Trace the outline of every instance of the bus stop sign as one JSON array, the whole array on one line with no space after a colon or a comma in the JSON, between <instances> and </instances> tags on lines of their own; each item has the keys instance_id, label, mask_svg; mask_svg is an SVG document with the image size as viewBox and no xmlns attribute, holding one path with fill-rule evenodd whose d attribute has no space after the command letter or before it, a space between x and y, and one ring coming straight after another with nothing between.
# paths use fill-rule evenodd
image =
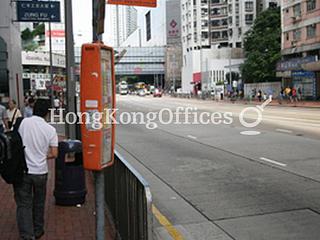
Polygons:
<instances>
[{"instance_id":1,"label":"bus stop sign","mask_svg":"<svg viewBox=\"0 0 320 240\"><path fill-rule=\"evenodd\" d=\"M17 6L17 17L18 21L23 22L59 22L61 21L60 10L60 2L56 1L49 1L51 2L45 1L18 1L16 2Z\"/></svg>"}]
</instances>

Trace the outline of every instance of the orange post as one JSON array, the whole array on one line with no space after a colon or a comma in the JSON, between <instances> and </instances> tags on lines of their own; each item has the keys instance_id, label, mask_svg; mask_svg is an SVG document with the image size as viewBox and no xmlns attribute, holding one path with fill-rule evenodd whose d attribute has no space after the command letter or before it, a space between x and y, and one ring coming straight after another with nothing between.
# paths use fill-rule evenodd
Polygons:
<instances>
[{"instance_id":1,"label":"orange post","mask_svg":"<svg viewBox=\"0 0 320 240\"><path fill-rule=\"evenodd\" d=\"M82 120L81 128L83 148L83 161L85 169L98 171L113 164L114 158L115 132L115 126L110 119L109 115L115 108L115 84L114 61L114 53L113 48L105 46L101 43L93 43L91 44L84 44L82 47L81 68L80 87L81 108Z\"/></svg>"}]
</instances>

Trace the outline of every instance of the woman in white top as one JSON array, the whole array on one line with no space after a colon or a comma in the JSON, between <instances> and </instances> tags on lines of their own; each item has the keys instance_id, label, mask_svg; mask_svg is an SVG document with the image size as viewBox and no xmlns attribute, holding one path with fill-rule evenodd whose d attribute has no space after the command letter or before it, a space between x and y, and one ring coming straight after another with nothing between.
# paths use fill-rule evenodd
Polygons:
<instances>
[{"instance_id":1,"label":"woman in white top","mask_svg":"<svg viewBox=\"0 0 320 240\"><path fill-rule=\"evenodd\" d=\"M17 118L22 117L20 110L16 107L16 103L15 100L11 99L9 102L8 107L9 105L9 109L7 109L8 121L8 125L9 129L13 129L12 128L15 123L17 119Z\"/></svg>"}]
</instances>

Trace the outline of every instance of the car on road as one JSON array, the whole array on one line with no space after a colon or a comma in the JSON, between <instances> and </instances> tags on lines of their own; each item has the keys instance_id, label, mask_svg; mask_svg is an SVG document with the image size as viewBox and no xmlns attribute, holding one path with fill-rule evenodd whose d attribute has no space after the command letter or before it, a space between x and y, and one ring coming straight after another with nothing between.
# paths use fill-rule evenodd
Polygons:
<instances>
[{"instance_id":1,"label":"car on road","mask_svg":"<svg viewBox=\"0 0 320 240\"><path fill-rule=\"evenodd\" d=\"M146 90L144 89L140 89L137 91L137 95L141 97L147 96L146 95Z\"/></svg>"},{"instance_id":2,"label":"car on road","mask_svg":"<svg viewBox=\"0 0 320 240\"><path fill-rule=\"evenodd\" d=\"M162 97L162 92L159 88L155 88L153 95L153 97Z\"/></svg>"}]
</instances>

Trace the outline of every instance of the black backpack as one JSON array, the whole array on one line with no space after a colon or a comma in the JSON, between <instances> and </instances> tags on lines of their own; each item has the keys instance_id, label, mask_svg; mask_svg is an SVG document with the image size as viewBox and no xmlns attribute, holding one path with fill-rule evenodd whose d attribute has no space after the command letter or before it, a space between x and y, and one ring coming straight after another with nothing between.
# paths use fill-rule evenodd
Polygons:
<instances>
[{"instance_id":1,"label":"black backpack","mask_svg":"<svg viewBox=\"0 0 320 240\"><path fill-rule=\"evenodd\" d=\"M21 123L21 119L17 120L17 122L14 127L14 130L4 133L0 134L0 173L3 179L9 184L20 184L23 178L23 174L28 172L24 151L24 146L20 135L18 129Z\"/></svg>"}]
</instances>

